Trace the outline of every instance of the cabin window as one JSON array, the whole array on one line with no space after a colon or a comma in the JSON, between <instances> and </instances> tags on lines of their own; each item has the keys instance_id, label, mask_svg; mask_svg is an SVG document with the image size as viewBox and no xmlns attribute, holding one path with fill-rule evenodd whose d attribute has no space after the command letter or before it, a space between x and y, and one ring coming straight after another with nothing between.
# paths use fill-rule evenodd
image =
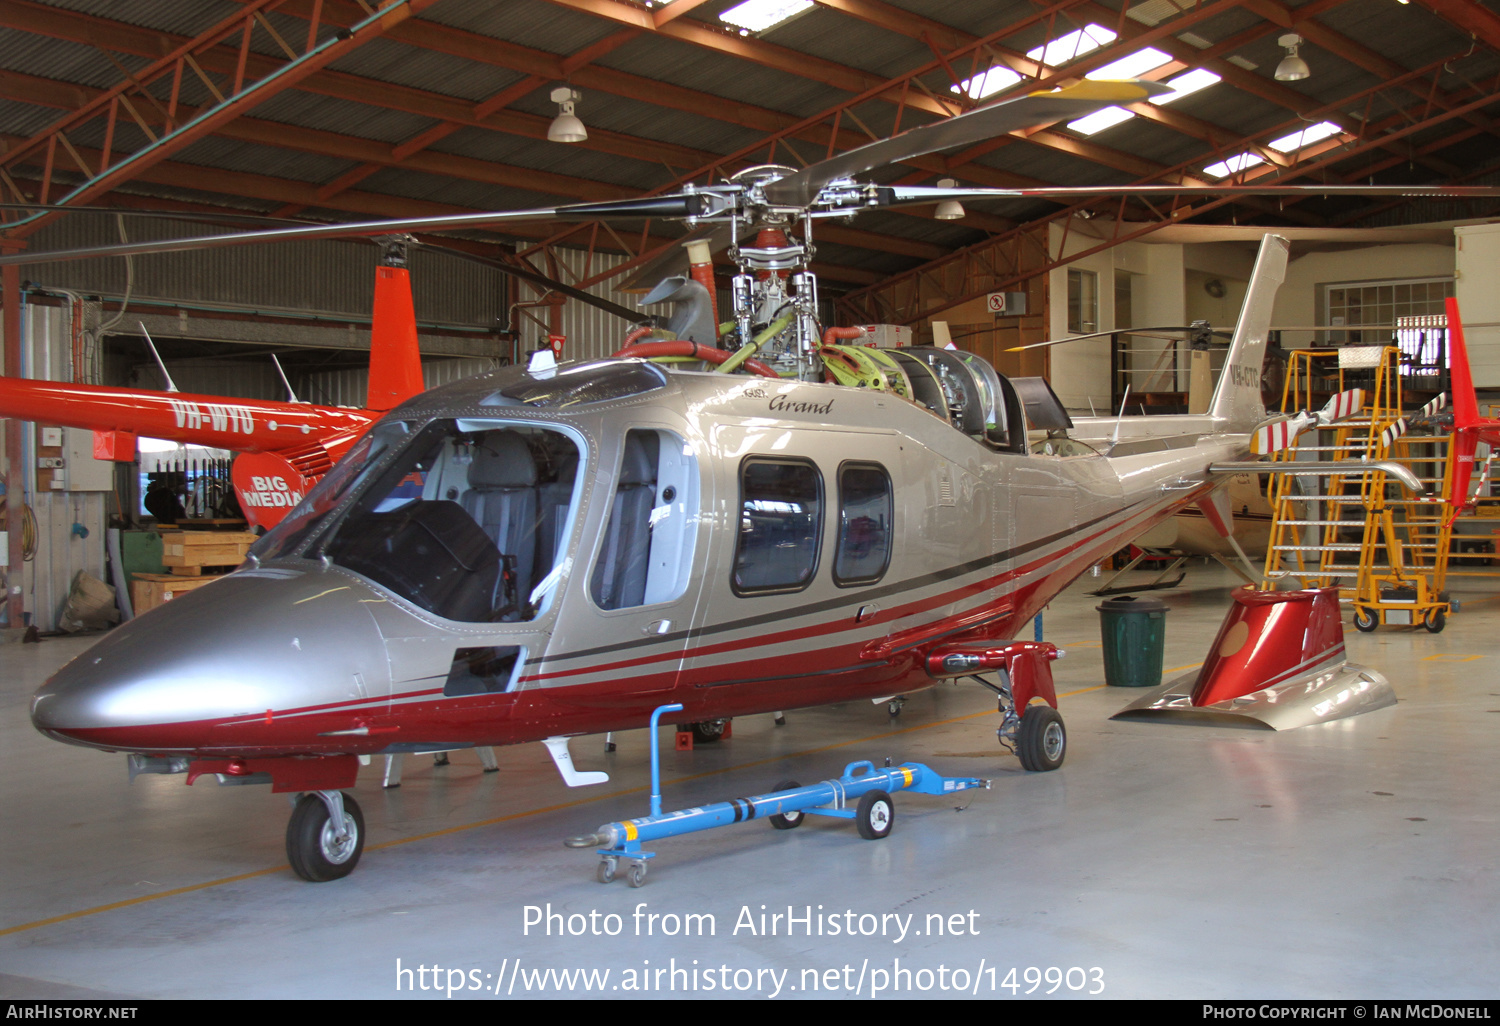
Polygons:
<instances>
[{"instance_id":1,"label":"cabin window","mask_svg":"<svg viewBox=\"0 0 1500 1026\"><path fill-rule=\"evenodd\" d=\"M573 503L580 452L575 442L558 430L490 422L441 420L428 425L391 461L374 474L315 552L369 579L422 608L443 617L468 622L515 622L532 620L553 594Z\"/></svg>"},{"instance_id":2,"label":"cabin window","mask_svg":"<svg viewBox=\"0 0 1500 1026\"><path fill-rule=\"evenodd\" d=\"M891 555L893 512L893 492L890 478L885 468L877 464L849 462L839 468L840 525L833 571L835 583L841 586L866 585L877 581L885 574Z\"/></svg>"},{"instance_id":3,"label":"cabin window","mask_svg":"<svg viewBox=\"0 0 1500 1026\"><path fill-rule=\"evenodd\" d=\"M740 498L741 520L732 581L735 592L740 595L797 591L807 587L816 572L822 527L823 487L821 475L816 466L805 460L750 457L743 462L740 475Z\"/></svg>"},{"instance_id":4,"label":"cabin window","mask_svg":"<svg viewBox=\"0 0 1500 1026\"><path fill-rule=\"evenodd\" d=\"M671 601L681 596L688 584L696 535L695 529L698 494L696 461L682 439L671 432L639 429L627 432L602 544L590 578L590 595L599 609L612 610Z\"/></svg>"}]
</instances>

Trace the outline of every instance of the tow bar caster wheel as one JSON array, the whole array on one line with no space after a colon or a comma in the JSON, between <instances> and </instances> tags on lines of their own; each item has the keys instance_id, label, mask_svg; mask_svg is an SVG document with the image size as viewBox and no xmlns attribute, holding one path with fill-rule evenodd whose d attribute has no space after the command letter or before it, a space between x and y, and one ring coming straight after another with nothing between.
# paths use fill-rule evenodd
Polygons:
<instances>
[{"instance_id":1,"label":"tow bar caster wheel","mask_svg":"<svg viewBox=\"0 0 1500 1026\"><path fill-rule=\"evenodd\" d=\"M644 885L647 874L647 863L643 861L637 861L632 863L627 873L627 877L629 884L632 888L638 888Z\"/></svg>"},{"instance_id":2,"label":"tow bar caster wheel","mask_svg":"<svg viewBox=\"0 0 1500 1026\"><path fill-rule=\"evenodd\" d=\"M616 877L617 865L617 859L606 857L602 858L596 869L596 878L600 884L607 884L613 881Z\"/></svg>"},{"instance_id":3,"label":"tow bar caster wheel","mask_svg":"<svg viewBox=\"0 0 1500 1026\"><path fill-rule=\"evenodd\" d=\"M1424 622L1424 626L1427 631L1434 634L1442 632L1446 624L1446 614L1441 608L1431 610Z\"/></svg>"},{"instance_id":4,"label":"tow bar caster wheel","mask_svg":"<svg viewBox=\"0 0 1500 1026\"><path fill-rule=\"evenodd\" d=\"M1378 625L1378 617L1372 612L1362 607L1355 607L1353 622L1357 630L1367 633L1375 631Z\"/></svg>"},{"instance_id":5,"label":"tow bar caster wheel","mask_svg":"<svg viewBox=\"0 0 1500 1026\"><path fill-rule=\"evenodd\" d=\"M887 707L888 715L893 718L901 715L905 700L899 697L888 702Z\"/></svg>"},{"instance_id":6,"label":"tow bar caster wheel","mask_svg":"<svg viewBox=\"0 0 1500 1026\"><path fill-rule=\"evenodd\" d=\"M862 795L856 810L855 822L861 837L872 840L886 837L892 830L894 819L894 806L890 795L882 790L874 790Z\"/></svg>"},{"instance_id":7,"label":"tow bar caster wheel","mask_svg":"<svg viewBox=\"0 0 1500 1026\"><path fill-rule=\"evenodd\" d=\"M774 828L780 830L788 830L793 829L801 825L805 818L805 813L800 810L793 810L782 813L775 814L769 817L769 821ZM786 780L777 784L773 790L779 792L790 790L800 787L799 783L793 780Z\"/></svg>"},{"instance_id":8,"label":"tow bar caster wheel","mask_svg":"<svg viewBox=\"0 0 1500 1026\"><path fill-rule=\"evenodd\" d=\"M1016 741L1016 751L1024 770L1032 771L1048 771L1057 769L1063 763L1066 749L1066 733L1062 718L1057 710L1048 705L1038 704L1028 708L1022 718Z\"/></svg>"},{"instance_id":9,"label":"tow bar caster wheel","mask_svg":"<svg viewBox=\"0 0 1500 1026\"><path fill-rule=\"evenodd\" d=\"M326 882L346 876L356 867L362 853L364 838L364 824L361 809L352 796L338 792L304 794L297 803L288 824L286 842L288 860L296 875L309 882ZM332 808L338 809L342 822L335 822Z\"/></svg>"}]
</instances>

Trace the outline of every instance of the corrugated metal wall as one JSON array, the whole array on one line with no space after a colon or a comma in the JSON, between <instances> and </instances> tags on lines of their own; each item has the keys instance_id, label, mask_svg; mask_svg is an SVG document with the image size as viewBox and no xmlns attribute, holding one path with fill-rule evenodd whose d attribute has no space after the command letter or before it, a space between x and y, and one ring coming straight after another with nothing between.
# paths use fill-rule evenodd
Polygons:
<instances>
[{"instance_id":1,"label":"corrugated metal wall","mask_svg":"<svg viewBox=\"0 0 1500 1026\"><path fill-rule=\"evenodd\" d=\"M581 302L570 300L563 308L563 330L567 339L562 359L573 360L590 360L604 358L619 349L631 325L625 320ZM563 282L570 284L585 277L612 268L625 261L626 257L595 253L590 262L585 251L558 249L557 256ZM629 308L638 306L638 297L614 292L612 280L585 290L592 294ZM526 351L534 347L539 330L534 322L526 321L522 331Z\"/></svg>"},{"instance_id":2,"label":"corrugated metal wall","mask_svg":"<svg viewBox=\"0 0 1500 1026\"><path fill-rule=\"evenodd\" d=\"M373 301L373 279L379 251L364 241L316 240L131 257L134 279L131 295L181 302L276 311L322 312L368 319ZM414 249L410 257L416 313L419 323L459 326L503 327L507 308L506 274L497 269L429 250ZM100 259L23 266L22 277L42 285L119 297L127 288L126 260L122 258ZM36 234L31 247L40 250L67 249L120 242L116 217L78 213L47 226ZM230 231L213 225L132 217L123 219L128 240L189 237Z\"/></svg>"},{"instance_id":3,"label":"corrugated metal wall","mask_svg":"<svg viewBox=\"0 0 1500 1026\"><path fill-rule=\"evenodd\" d=\"M361 407L365 405L368 386L368 371L364 369L325 372L309 376L310 388L317 396L315 401L321 404ZM424 385L430 389L449 382L487 372L500 366L499 359L454 359L423 362Z\"/></svg>"},{"instance_id":4,"label":"corrugated metal wall","mask_svg":"<svg viewBox=\"0 0 1500 1026\"><path fill-rule=\"evenodd\" d=\"M109 583L105 575L106 504L114 502L111 493L36 490L36 427L27 424L23 436L26 500L34 512L38 530L35 557L25 565L22 580L25 607L33 624L43 631L55 630L75 572L82 570ZM66 368L70 341L69 308L30 305L23 310L22 341L26 366L34 368Z\"/></svg>"}]
</instances>

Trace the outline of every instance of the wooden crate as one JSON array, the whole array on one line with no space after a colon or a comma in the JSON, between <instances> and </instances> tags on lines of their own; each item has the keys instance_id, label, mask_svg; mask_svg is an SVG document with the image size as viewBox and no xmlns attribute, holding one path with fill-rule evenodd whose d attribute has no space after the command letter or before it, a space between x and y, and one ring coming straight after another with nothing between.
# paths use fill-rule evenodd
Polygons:
<instances>
[{"instance_id":1,"label":"wooden crate","mask_svg":"<svg viewBox=\"0 0 1500 1026\"><path fill-rule=\"evenodd\" d=\"M205 567L234 567L243 562L250 547L257 539L257 535L250 532L198 531L162 532L163 549L162 564L173 574L184 576L200 576Z\"/></svg>"},{"instance_id":2,"label":"wooden crate","mask_svg":"<svg viewBox=\"0 0 1500 1026\"><path fill-rule=\"evenodd\" d=\"M192 577L164 574L135 573L130 587L133 612L138 616L186 592L194 590L216 579L212 576Z\"/></svg>"}]
</instances>

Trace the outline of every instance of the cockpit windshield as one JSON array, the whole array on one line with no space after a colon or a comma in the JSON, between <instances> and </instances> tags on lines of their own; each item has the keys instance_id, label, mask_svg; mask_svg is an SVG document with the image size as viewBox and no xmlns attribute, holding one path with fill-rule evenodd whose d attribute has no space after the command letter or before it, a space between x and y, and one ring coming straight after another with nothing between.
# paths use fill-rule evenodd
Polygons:
<instances>
[{"instance_id":1,"label":"cockpit windshield","mask_svg":"<svg viewBox=\"0 0 1500 1026\"><path fill-rule=\"evenodd\" d=\"M448 619L472 622L513 622L531 620L550 595L566 539L581 454L576 443L562 431L500 422L439 420L419 430L394 457L355 477L318 505L323 511L342 510L304 554L327 559L374 581L424 609ZM312 529L298 530L298 545L312 541Z\"/></svg>"}]
</instances>

